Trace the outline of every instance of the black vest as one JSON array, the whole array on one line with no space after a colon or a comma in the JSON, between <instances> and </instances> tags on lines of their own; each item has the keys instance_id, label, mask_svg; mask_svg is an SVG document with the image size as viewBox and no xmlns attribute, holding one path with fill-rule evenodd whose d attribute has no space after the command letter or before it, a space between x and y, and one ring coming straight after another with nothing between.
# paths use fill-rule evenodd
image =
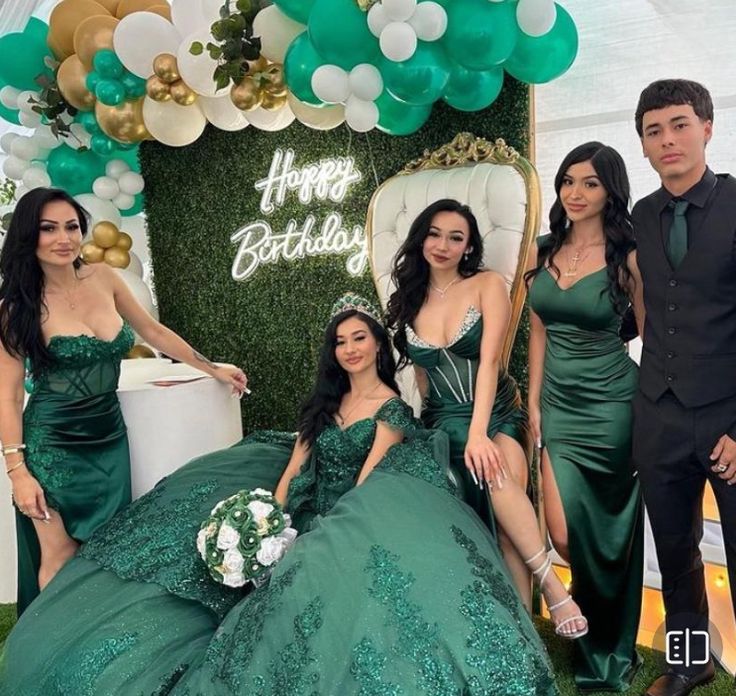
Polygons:
<instances>
[{"instance_id":1,"label":"black vest","mask_svg":"<svg viewBox=\"0 0 736 696\"><path fill-rule=\"evenodd\" d=\"M685 407L694 408L736 395L736 260L734 256L734 242L736 235L736 179L728 175L718 175L719 183L708 205L703 224L691 235L688 253L677 269L673 270L666 255L660 228L660 213L650 196L641 200L634 208L633 219L636 235L638 264L643 278L646 319L640 373L640 389L650 400L658 400L669 388Z\"/></svg>"}]
</instances>

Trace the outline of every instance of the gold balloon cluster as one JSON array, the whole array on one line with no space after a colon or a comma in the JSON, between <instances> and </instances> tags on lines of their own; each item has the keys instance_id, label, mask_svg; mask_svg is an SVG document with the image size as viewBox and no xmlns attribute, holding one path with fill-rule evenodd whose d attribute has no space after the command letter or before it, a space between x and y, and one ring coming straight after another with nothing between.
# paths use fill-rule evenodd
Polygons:
<instances>
[{"instance_id":1,"label":"gold balloon cluster","mask_svg":"<svg viewBox=\"0 0 736 696\"><path fill-rule=\"evenodd\" d=\"M282 108L287 102L287 88L284 80L283 67L280 63L269 63L267 59L262 56L251 64L249 71L241 83L232 87L230 93L233 104L242 111L251 111L260 108L270 111L276 111Z\"/></svg>"},{"instance_id":2,"label":"gold balloon cluster","mask_svg":"<svg viewBox=\"0 0 736 696\"><path fill-rule=\"evenodd\" d=\"M153 61L154 74L147 80L146 87L147 95L153 100L161 102L171 100L182 106L193 105L197 98L197 94L182 80L178 70L177 59L173 54L161 53Z\"/></svg>"},{"instance_id":3,"label":"gold balloon cluster","mask_svg":"<svg viewBox=\"0 0 736 696\"><path fill-rule=\"evenodd\" d=\"M98 101L95 105L95 114L98 124L104 133L118 142L127 143L137 143L147 139L153 139L146 127L143 118L143 107L144 97L132 100L128 100L116 106L108 106Z\"/></svg>"},{"instance_id":4,"label":"gold balloon cluster","mask_svg":"<svg viewBox=\"0 0 736 696\"><path fill-rule=\"evenodd\" d=\"M132 239L126 232L121 232L115 224L109 221L101 221L94 226L92 234L93 241L83 245L81 251L83 260L88 263L99 263L104 262L115 268L127 268L131 260L129 252L132 246Z\"/></svg>"}]
</instances>

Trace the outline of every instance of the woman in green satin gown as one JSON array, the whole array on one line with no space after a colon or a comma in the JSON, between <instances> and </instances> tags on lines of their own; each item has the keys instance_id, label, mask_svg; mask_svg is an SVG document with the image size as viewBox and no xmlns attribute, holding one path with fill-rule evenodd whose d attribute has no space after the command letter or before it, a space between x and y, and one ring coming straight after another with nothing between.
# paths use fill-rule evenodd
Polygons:
<instances>
[{"instance_id":1,"label":"woman in green satin gown","mask_svg":"<svg viewBox=\"0 0 736 696\"><path fill-rule=\"evenodd\" d=\"M11 632L0 660L0 692L9 696L173 694L196 696L264 695L281 696L405 693L438 695L553 696L557 693L544 649L505 572L494 540L475 514L455 496L447 480L447 441L443 434L419 430L408 406L396 396L395 367L387 334L376 321L377 311L366 301L350 294L335 306L326 337L317 384L302 413L298 435L268 431L255 433L234 447L196 459L167 478L94 534L77 557L67 564ZM198 528L216 502L240 488L275 488L301 533L291 550L274 569L268 583L248 593L214 583L195 549Z\"/></svg>"},{"instance_id":2,"label":"woman in green satin gown","mask_svg":"<svg viewBox=\"0 0 736 696\"><path fill-rule=\"evenodd\" d=\"M642 323L642 285L636 264L633 236L628 210L629 190L625 166L616 150L594 142L579 146L565 158L554 181L557 198L550 212L550 234L538 239L538 252L532 255L528 276L531 313L529 411L532 430L542 452L545 511L554 548L571 565L574 597L589 620L589 633L576 644L575 677L580 689L626 690L638 664L635 646L640 613L643 572L643 515L638 483L631 464L631 401L637 386L637 367L627 354L619 332L625 310L632 301L640 327Z\"/></svg>"},{"instance_id":3,"label":"woman in green satin gown","mask_svg":"<svg viewBox=\"0 0 736 696\"><path fill-rule=\"evenodd\" d=\"M243 372L230 366L217 367L192 350L184 341L150 317L136 300L120 277L104 264L89 267L80 259L81 243L87 229L87 215L78 203L62 190L38 188L24 195L16 206L0 257L0 436L15 503L18 552L18 613L22 612L92 532L130 502L130 466L126 431L116 394L121 359L133 345L133 328L147 341L168 354L204 370L240 391L245 385ZM23 413L24 360L30 363L35 388Z\"/></svg>"},{"instance_id":4,"label":"woman in green satin gown","mask_svg":"<svg viewBox=\"0 0 736 696\"><path fill-rule=\"evenodd\" d=\"M558 634L568 638L577 638L587 630L586 621L553 571L537 526L536 515L527 494L526 423L517 386L501 364L501 354L510 316L510 302L505 282L500 275L480 268L484 248L475 216L469 208L450 198L431 203L415 220L395 260L392 278L396 288L388 303L388 324L394 331L394 343L403 364L413 362L424 401L421 415L427 427L443 429L450 437L452 472L461 485L465 499L490 527L495 517L501 533L501 546L519 592L528 608L532 602L527 567L532 571L550 605Z\"/></svg>"}]
</instances>

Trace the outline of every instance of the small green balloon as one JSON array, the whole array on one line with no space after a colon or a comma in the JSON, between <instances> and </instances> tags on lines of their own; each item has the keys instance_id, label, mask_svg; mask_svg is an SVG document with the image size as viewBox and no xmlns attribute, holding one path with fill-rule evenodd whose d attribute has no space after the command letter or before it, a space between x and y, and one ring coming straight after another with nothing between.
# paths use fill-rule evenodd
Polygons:
<instances>
[{"instance_id":1,"label":"small green balloon","mask_svg":"<svg viewBox=\"0 0 736 696\"><path fill-rule=\"evenodd\" d=\"M375 102L379 110L379 120L377 126L379 130L388 134L397 136L408 135L415 132L424 125L429 118L432 109L432 105L412 106L396 99L385 90Z\"/></svg>"},{"instance_id":2,"label":"small green balloon","mask_svg":"<svg viewBox=\"0 0 736 696\"><path fill-rule=\"evenodd\" d=\"M97 121L94 111L89 112L79 112L75 118L75 120L83 126L87 132L92 135L102 132Z\"/></svg>"},{"instance_id":3,"label":"small green balloon","mask_svg":"<svg viewBox=\"0 0 736 696\"><path fill-rule=\"evenodd\" d=\"M127 98L132 99L140 97L146 94L146 81L131 73L126 71L120 79L120 82L123 84Z\"/></svg>"},{"instance_id":4,"label":"small green balloon","mask_svg":"<svg viewBox=\"0 0 736 696\"><path fill-rule=\"evenodd\" d=\"M274 4L286 15L296 21L306 25L308 21L309 15L314 4L315 0L274 0Z\"/></svg>"},{"instance_id":5,"label":"small green balloon","mask_svg":"<svg viewBox=\"0 0 736 696\"><path fill-rule=\"evenodd\" d=\"M125 89L122 83L117 80L103 78L99 80L95 88L95 95L99 101L108 106L114 106L122 103L125 99Z\"/></svg>"},{"instance_id":6,"label":"small green balloon","mask_svg":"<svg viewBox=\"0 0 736 696\"><path fill-rule=\"evenodd\" d=\"M450 57L462 66L472 70L487 70L504 62L512 54L520 32L516 20L516 5L509 3L488 2L490 0L454 0L445 6L448 17L447 29L441 41L444 45Z\"/></svg>"},{"instance_id":7,"label":"small green balloon","mask_svg":"<svg viewBox=\"0 0 736 696\"><path fill-rule=\"evenodd\" d=\"M93 71L88 73L85 79L85 85L90 92L95 93L96 87L100 80L100 76L97 72Z\"/></svg>"},{"instance_id":8,"label":"small green balloon","mask_svg":"<svg viewBox=\"0 0 736 696\"><path fill-rule=\"evenodd\" d=\"M548 33L538 37L532 37L521 32L515 50L503 66L510 75L521 81L535 84L545 83L557 78L569 69L576 57L578 48L578 34L574 21L562 6L556 3L557 17L554 25Z\"/></svg>"},{"instance_id":9,"label":"small green balloon","mask_svg":"<svg viewBox=\"0 0 736 696\"><path fill-rule=\"evenodd\" d=\"M315 48L323 59L322 63L338 65L348 71L360 63L373 63L380 53L378 41L369 30L366 15L354 0L315 0L312 10L309 16L308 29L310 38Z\"/></svg>"},{"instance_id":10,"label":"small green balloon","mask_svg":"<svg viewBox=\"0 0 736 696\"><path fill-rule=\"evenodd\" d=\"M448 82L452 65L443 47L435 41L431 43L420 41L413 56L404 62L394 62L384 58L380 62L380 69L386 89L396 98L411 105L418 106L430 105L442 96Z\"/></svg>"},{"instance_id":11,"label":"small green balloon","mask_svg":"<svg viewBox=\"0 0 736 696\"><path fill-rule=\"evenodd\" d=\"M503 86L504 72L502 68L498 67L485 71L471 71L457 64L453 68L444 95L444 100L453 108L464 111L478 111L490 106L498 96Z\"/></svg>"},{"instance_id":12,"label":"small green balloon","mask_svg":"<svg viewBox=\"0 0 736 696\"><path fill-rule=\"evenodd\" d=\"M112 154L117 147L117 143L106 135L102 133L99 133L92 136L90 146L92 151L98 155L105 156Z\"/></svg>"},{"instance_id":13,"label":"small green balloon","mask_svg":"<svg viewBox=\"0 0 736 696\"><path fill-rule=\"evenodd\" d=\"M93 58L93 68L102 78L115 79L119 78L123 75L124 69L122 63L115 53L115 52L109 49L101 49L96 52Z\"/></svg>"},{"instance_id":14,"label":"small green balloon","mask_svg":"<svg viewBox=\"0 0 736 696\"><path fill-rule=\"evenodd\" d=\"M305 31L294 39L287 50L284 62L284 74L286 83L293 94L301 101L313 105L320 106L324 104L314 93L311 86L311 78L316 69L324 62L310 41L308 33Z\"/></svg>"}]
</instances>

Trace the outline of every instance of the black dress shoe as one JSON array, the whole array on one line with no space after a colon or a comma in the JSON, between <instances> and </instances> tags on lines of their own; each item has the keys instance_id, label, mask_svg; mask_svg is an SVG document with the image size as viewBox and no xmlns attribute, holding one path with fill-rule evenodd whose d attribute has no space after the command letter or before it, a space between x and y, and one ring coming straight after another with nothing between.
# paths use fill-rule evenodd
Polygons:
<instances>
[{"instance_id":1,"label":"black dress shoe","mask_svg":"<svg viewBox=\"0 0 736 696\"><path fill-rule=\"evenodd\" d=\"M709 682L715 677L715 668L712 660L701 673L691 676L689 676L670 671L664 674L654 681L646 692L646 696L685 696L699 686Z\"/></svg>"}]
</instances>

